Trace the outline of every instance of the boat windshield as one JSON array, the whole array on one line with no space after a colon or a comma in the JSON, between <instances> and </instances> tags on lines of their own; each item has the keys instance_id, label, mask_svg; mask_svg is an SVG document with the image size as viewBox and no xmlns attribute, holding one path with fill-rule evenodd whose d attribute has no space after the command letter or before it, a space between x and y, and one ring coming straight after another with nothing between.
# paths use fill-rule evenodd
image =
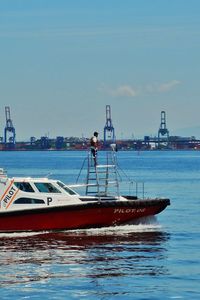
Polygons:
<instances>
[{"instance_id":1,"label":"boat windshield","mask_svg":"<svg viewBox=\"0 0 200 300\"><path fill-rule=\"evenodd\" d=\"M65 184L60 181L57 181L57 184L69 194L72 195L76 195L76 192L75 192L71 189L65 185Z\"/></svg>"}]
</instances>

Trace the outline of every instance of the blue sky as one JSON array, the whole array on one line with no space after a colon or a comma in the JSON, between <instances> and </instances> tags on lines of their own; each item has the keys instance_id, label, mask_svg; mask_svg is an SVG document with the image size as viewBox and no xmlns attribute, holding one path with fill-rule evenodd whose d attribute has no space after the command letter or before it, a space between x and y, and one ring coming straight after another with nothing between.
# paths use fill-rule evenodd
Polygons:
<instances>
[{"instance_id":1,"label":"blue sky","mask_svg":"<svg viewBox=\"0 0 200 300\"><path fill-rule=\"evenodd\" d=\"M0 0L0 135L2 135L5 124L4 107L10 105L13 122L16 128L17 140L23 140L33 136L39 137L48 134L52 137L61 136L90 136L96 129L103 138L103 128L105 124L105 108L107 104L111 105L113 123L118 138L138 137L157 134L160 123L160 111L165 109L167 117L167 126L171 134L194 135L200 139L200 86L199 82L200 74L200 0L33 0Z\"/></svg>"}]
</instances>

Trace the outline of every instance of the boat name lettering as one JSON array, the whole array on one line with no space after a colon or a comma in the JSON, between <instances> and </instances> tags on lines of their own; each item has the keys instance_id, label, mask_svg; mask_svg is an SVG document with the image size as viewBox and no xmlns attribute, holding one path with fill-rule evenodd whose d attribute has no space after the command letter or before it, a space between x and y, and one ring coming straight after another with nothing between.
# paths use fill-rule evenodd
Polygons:
<instances>
[{"instance_id":1,"label":"boat name lettering","mask_svg":"<svg viewBox=\"0 0 200 300\"><path fill-rule=\"evenodd\" d=\"M12 197L16 191L16 188L12 186L11 188L5 197L4 196L3 202L7 204Z\"/></svg>"},{"instance_id":2,"label":"boat name lettering","mask_svg":"<svg viewBox=\"0 0 200 300\"><path fill-rule=\"evenodd\" d=\"M51 204L49 203L52 202L52 198L51 197L47 197L47 205Z\"/></svg>"},{"instance_id":3,"label":"boat name lettering","mask_svg":"<svg viewBox=\"0 0 200 300\"><path fill-rule=\"evenodd\" d=\"M120 213L124 214L129 213L136 213L143 212L147 209L143 208L138 209L132 208L122 209L118 208L114 210L114 213Z\"/></svg>"}]
</instances>

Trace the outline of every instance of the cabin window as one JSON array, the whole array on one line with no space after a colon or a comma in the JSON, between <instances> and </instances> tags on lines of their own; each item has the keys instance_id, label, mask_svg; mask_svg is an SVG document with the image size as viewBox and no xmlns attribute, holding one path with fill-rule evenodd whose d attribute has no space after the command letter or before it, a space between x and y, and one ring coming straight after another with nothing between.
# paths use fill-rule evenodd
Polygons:
<instances>
[{"instance_id":1,"label":"cabin window","mask_svg":"<svg viewBox=\"0 0 200 300\"><path fill-rule=\"evenodd\" d=\"M76 192L75 192L68 187L66 185L59 181L57 181L57 184L62 188L69 194L72 195L76 195Z\"/></svg>"},{"instance_id":2,"label":"cabin window","mask_svg":"<svg viewBox=\"0 0 200 300\"><path fill-rule=\"evenodd\" d=\"M53 184L49 183L34 183L37 188L40 191L38 192L47 193L61 193Z\"/></svg>"},{"instance_id":3,"label":"cabin window","mask_svg":"<svg viewBox=\"0 0 200 300\"><path fill-rule=\"evenodd\" d=\"M16 200L15 199L14 204L45 204L45 201L41 199L27 198L20 198Z\"/></svg>"},{"instance_id":4,"label":"cabin window","mask_svg":"<svg viewBox=\"0 0 200 300\"><path fill-rule=\"evenodd\" d=\"M27 192L34 192L33 188L32 187L28 182L14 182L15 186L22 191Z\"/></svg>"}]
</instances>

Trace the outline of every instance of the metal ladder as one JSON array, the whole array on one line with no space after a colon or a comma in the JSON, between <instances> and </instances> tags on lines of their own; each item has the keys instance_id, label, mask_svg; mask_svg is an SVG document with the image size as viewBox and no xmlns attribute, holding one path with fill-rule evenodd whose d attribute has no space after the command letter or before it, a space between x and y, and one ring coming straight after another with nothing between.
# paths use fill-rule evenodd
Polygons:
<instances>
[{"instance_id":1,"label":"metal ladder","mask_svg":"<svg viewBox=\"0 0 200 300\"><path fill-rule=\"evenodd\" d=\"M106 163L104 164L99 164L95 165L94 160L90 153L88 153L88 166L87 170L86 187L86 195L91 195L96 196L100 199L101 197L105 197L109 195L109 192L112 192L112 196L114 194L118 196L119 196L119 184L117 171L116 164L116 160L114 151L108 151L106 154Z\"/></svg>"}]
</instances>

